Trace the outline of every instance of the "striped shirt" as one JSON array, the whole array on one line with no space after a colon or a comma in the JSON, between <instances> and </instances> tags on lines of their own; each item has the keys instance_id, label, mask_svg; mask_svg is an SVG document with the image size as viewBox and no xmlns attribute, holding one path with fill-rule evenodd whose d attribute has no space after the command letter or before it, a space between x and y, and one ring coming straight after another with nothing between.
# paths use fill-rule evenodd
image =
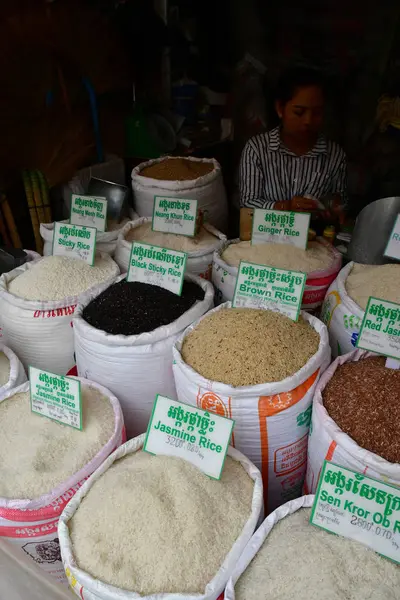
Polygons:
<instances>
[{"instance_id":1,"label":"striped shirt","mask_svg":"<svg viewBox=\"0 0 400 600\"><path fill-rule=\"evenodd\" d=\"M270 209L274 207L275 202L289 200L296 196L303 196L308 195L319 199L329 194L340 194L342 198L342 203L346 205L346 155L339 145L320 135L314 148L305 155L298 156L283 146L280 137L280 131L278 127L268 132L255 136L248 141L243 151L240 164L239 176L240 180L240 202L242 207Z\"/></svg>"}]
</instances>

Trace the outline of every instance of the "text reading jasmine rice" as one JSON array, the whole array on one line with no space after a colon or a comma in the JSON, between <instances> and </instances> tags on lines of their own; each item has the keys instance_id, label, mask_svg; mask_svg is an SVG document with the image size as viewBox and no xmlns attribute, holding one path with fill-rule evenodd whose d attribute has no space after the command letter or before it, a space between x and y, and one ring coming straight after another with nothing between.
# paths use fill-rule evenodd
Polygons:
<instances>
[{"instance_id":1,"label":"text reading jasmine rice","mask_svg":"<svg viewBox=\"0 0 400 600\"><path fill-rule=\"evenodd\" d=\"M137 452L119 460L104 473L89 491L69 523L73 552L77 566L103 582L144 595L166 593L203 594L207 583L214 577L242 530L250 515L253 491L253 482L239 463L227 456L221 481L212 480L190 463L177 458L150 455L143 452Z\"/></svg>"},{"instance_id":2,"label":"text reading jasmine rice","mask_svg":"<svg viewBox=\"0 0 400 600\"><path fill-rule=\"evenodd\" d=\"M280 381L298 372L318 350L320 335L300 316L298 323L279 313L267 310L227 308L217 311L203 319L196 328L187 335L182 346L182 357L186 363L208 380L220 382L234 386L247 386Z\"/></svg>"}]
</instances>

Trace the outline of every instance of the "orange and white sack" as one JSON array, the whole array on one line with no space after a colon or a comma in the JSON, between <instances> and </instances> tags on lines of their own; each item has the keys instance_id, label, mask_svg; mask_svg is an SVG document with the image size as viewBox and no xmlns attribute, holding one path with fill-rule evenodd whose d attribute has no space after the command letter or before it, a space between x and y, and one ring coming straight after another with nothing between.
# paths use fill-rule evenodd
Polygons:
<instances>
[{"instance_id":1,"label":"orange and white sack","mask_svg":"<svg viewBox=\"0 0 400 600\"><path fill-rule=\"evenodd\" d=\"M9 292L8 287L9 283L34 265L35 261L26 263L8 273L4 273L0 278L0 323L1 341L15 352L27 370L31 366L56 373L64 376L75 364L72 318L79 301L87 292L55 301L37 301L23 299ZM108 281L113 281L119 274L119 267L114 262L115 270L115 276ZM102 283L93 289L102 289Z\"/></svg>"},{"instance_id":2,"label":"orange and white sack","mask_svg":"<svg viewBox=\"0 0 400 600\"><path fill-rule=\"evenodd\" d=\"M173 350L174 363L173 368L177 394L180 401L235 420L232 442L233 446L242 452L260 469L263 479L265 491L265 510L267 514L286 501L301 495L306 468L309 425L311 418L311 406L314 390L319 377L330 363L330 352L327 330L323 323L307 313L302 313L303 318L313 327L320 337L319 347L317 352L299 372L279 382L261 384L247 387L234 387L218 382L206 380L183 361L180 351L185 337L198 325L202 318L190 325L175 344ZM228 308L232 305L226 302L209 313ZM265 334L272 335L272 331Z\"/></svg>"},{"instance_id":3,"label":"orange and white sack","mask_svg":"<svg viewBox=\"0 0 400 600\"><path fill-rule=\"evenodd\" d=\"M154 195L194 200L198 201L197 207L204 213L206 221L221 231L226 231L228 222L228 204L220 164L214 159L185 157L185 160L212 164L214 168L211 172L192 180L161 180L142 176L140 172L145 168L175 157L166 156L144 162L133 168L131 176L135 210L142 217L149 217L153 215Z\"/></svg>"},{"instance_id":4,"label":"orange and white sack","mask_svg":"<svg viewBox=\"0 0 400 600\"><path fill-rule=\"evenodd\" d=\"M322 303L329 286L336 278L340 270L342 262L341 254L332 246L326 242L323 238L318 238L318 242L329 248L332 254L332 263L330 267L326 269L312 272L307 275L306 283L303 296L301 309L309 311L314 310L319 307ZM235 239L227 242L218 250L214 252L212 274L212 281L216 289L216 301L221 303L234 300L233 299L238 272L238 268L229 264L222 258L222 254L230 244L240 243L240 239Z\"/></svg>"},{"instance_id":5,"label":"orange and white sack","mask_svg":"<svg viewBox=\"0 0 400 600\"><path fill-rule=\"evenodd\" d=\"M21 500L0 497L0 539L12 544L27 557L35 562L35 564L62 583L67 584L61 559L57 529L58 521L63 509L89 476L98 468L111 453L125 441L124 423L121 408L116 397L99 384L78 378L83 386L88 385L97 389L103 395L108 398L113 408L115 425L113 435L99 452L81 469L56 487L38 498ZM8 392L0 401L4 400L15 394L29 391L29 381Z\"/></svg>"},{"instance_id":6,"label":"orange and white sack","mask_svg":"<svg viewBox=\"0 0 400 600\"><path fill-rule=\"evenodd\" d=\"M268 537L274 527L279 521L303 508L312 508L315 496L309 495L297 498L282 505L268 516L254 534L244 550L235 568L233 573L228 582L225 591L224 600L235 600L235 586L238 581L259 551ZM287 565L288 569L294 568L294 565Z\"/></svg>"},{"instance_id":7,"label":"orange and white sack","mask_svg":"<svg viewBox=\"0 0 400 600\"><path fill-rule=\"evenodd\" d=\"M329 338L333 357L351 352L356 346L357 341L364 314L364 310L355 303L347 293L345 285L346 280L355 263L351 262L342 269L336 279L329 288L325 297L321 311L321 318L328 327Z\"/></svg>"},{"instance_id":8,"label":"orange and white sack","mask_svg":"<svg viewBox=\"0 0 400 600\"><path fill-rule=\"evenodd\" d=\"M59 520L58 533L62 558L67 576L71 587L78 597L85 600L216 600L223 590L243 550L253 534L261 516L262 519L263 501L262 480L259 472L248 458L229 445L227 455L240 463L254 483L254 487L251 514L240 535L212 580L207 584L204 594L192 594L166 593L143 596L137 593L112 586L94 578L88 573L77 567L74 557L72 543L69 535L68 522L73 516L86 495L96 482L112 465L118 459L141 450L147 434L143 434L132 439L116 450L86 482L64 510Z\"/></svg>"},{"instance_id":9,"label":"orange and white sack","mask_svg":"<svg viewBox=\"0 0 400 600\"><path fill-rule=\"evenodd\" d=\"M205 291L204 299L196 303L175 321L152 331L136 335L112 335L96 328L86 322L82 317L82 311L89 302L98 295L98 291L89 292L76 309L73 324L76 359L78 374L100 383L112 391L121 402L128 438L135 436L146 431L149 419L156 395L160 393L176 400L176 393L172 367L172 347L177 338L187 326L209 310L213 305L214 291L211 283L188 273L185 278L198 284ZM134 304L131 310L136 310Z\"/></svg>"},{"instance_id":10,"label":"orange and white sack","mask_svg":"<svg viewBox=\"0 0 400 600\"><path fill-rule=\"evenodd\" d=\"M0 343L0 353L3 352L8 359L10 364L10 372L8 381L4 385L0 385L0 401L8 391L13 388L18 386L27 381L26 373L23 366L21 362L14 352L9 348Z\"/></svg>"},{"instance_id":11,"label":"orange and white sack","mask_svg":"<svg viewBox=\"0 0 400 600\"><path fill-rule=\"evenodd\" d=\"M226 240L227 237L210 224L205 223L204 228L216 237L215 241L211 246L197 250L188 253L186 265L186 272L196 275L209 280L211 279L211 275L214 251L222 246ZM130 257L131 253L132 243L126 240L126 236L131 230L139 227L146 222L151 222L152 217L142 217L135 221L132 221L126 224L119 234L114 259L117 263L123 273L128 271Z\"/></svg>"},{"instance_id":12,"label":"orange and white sack","mask_svg":"<svg viewBox=\"0 0 400 600\"><path fill-rule=\"evenodd\" d=\"M330 365L321 378L315 390L309 440L307 473L304 489L305 493L315 493L324 460L329 460L339 465L364 474L371 477L400 487L400 465L396 463L391 463L379 456L359 446L355 441L342 431L329 415L323 404L322 392L338 367L343 363L361 360L375 354L365 351L357 350L339 357Z\"/></svg>"}]
</instances>

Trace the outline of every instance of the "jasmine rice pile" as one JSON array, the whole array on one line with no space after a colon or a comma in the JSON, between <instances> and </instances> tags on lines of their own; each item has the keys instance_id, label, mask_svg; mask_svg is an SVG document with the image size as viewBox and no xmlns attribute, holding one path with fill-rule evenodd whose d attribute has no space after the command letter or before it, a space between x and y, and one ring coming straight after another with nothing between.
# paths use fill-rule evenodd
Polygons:
<instances>
[{"instance_id":1,"label":"jasmine rice pile","mask_svg":"<svg viewBox=\"0 0 400 600\"><path fill-rule=\"evenodd\" d=\"M317 242L310 242L306 250L287 244L282 244L270 243L251 245L249 241L230 244L222 254L222 259L228 264L232 266L238 267L241 260L269 266L279 268L299 271L307 274L316 271L325 270L331 266L335 257L329 247Z\"/></svg>"},{"instance_id":2,"label":"jasmine rice pile","mask_svg":"<svg viewBox=\"0 0 400 600\"><path fill-rule=\"evenodd\" d=\"M103 582L144 595L161 593L204 594L205 586L214 577L242 530L250 515L253 491L253 482L239 463L227 456L221 481L211 479L191 464L179 458L152 455L139 451L117 461L96 481L69 522L73 553L77 566Z\"/></svg>"},{"instance_id":3,"label":"jasmine rice pile","mask_svg":"<svg viewBox=\"0 0 400 600\"><path fill-rule=\"evenodd\" d=\"M5 354L5 353L0 351L0 387L4 385L9 381L10 375L10 362L8 358Z\"/></svg>"},{"instance_id":4,"label":"jasmine rice pile","mask_svg":"<svg viewBox=\"0 0 400 600\"><path fill-rule=\"evenodd\" d=\"M178 251L189 252L193 252L214 246L219 243L219 239L205 228L201 227L199 232L196 236L192 237L185 236L152 231L152 223L148 222L131 229L127 234L125 239L129 242L135 241L159 246L163 248L168 248Z\"/></svg>"},{"instance_id":5,"label":"jasmine rice pile","mask_svg":"<svg viewBox=\"0 0 400 600\"><path fill-rule=\"evenodd\" d=\"M370 296L379 298L396 303L400 303L400 265L396 264L378 265L370 265L354 264L353 268L348 276L345 284L347 292L351 298L355 301L358 306L365 310Z\"/></svg>"},{"instance_id":6,"label":"jasmine rice pile","mask_svg":"<svg viewBox=\"0 0 400 600\"><path fill-rule=\"evenodd\" d=\"M112 436L115 422L113 409L108 399L97 390L89 385L81 385L83 405L83 430L81 431L31 412L29 392L17 393L0 403L0 497L23 499L33 499L47 493L78 471L94 457Z\"/></svg>"},{"instance_id":7,"label":"jasmine rice pile","mask_svg":"<svg viewBox=\"0 0 400 600\"><path fill-rule=\"evenodd\" d=\"M299 321L295 322L278 312L243 308L228 308L217 311L206 317L185 337L181 352L184 361L208 380L220 382L236 387L257 385L261 383L278 382L300 370L317 351L319 346L319 334L300 316Z\"/></svg>"},{"instance_id":8,"label":"jasmine rice pile","mask_svg":"<svg viewBox=\"0 0 400 600\"><path fill-rule=\"evenodd\" d=\"M309 524L311 509L300 509L295 513L284 518L275 525L259 551L235 586L235 600L284 600L289 599L306 600L400 600L400 574L398 566L359 543L327 532Z\"/></svg>"},{"instance_id":9,"label":"jasmine rice pile","mask_svg":"<svg viewBox=\"0 0 400 600\"><path fill-rule=\"evenodd\" d=\"M97 256L93 267L82 260L60 256L46 256L36 262L29 268L9 283L8 291L17 296L29 300L54 301L76 296L98 284L119 276L119 269L116 263L107 255Z\"/></svg>"}]
</instances>

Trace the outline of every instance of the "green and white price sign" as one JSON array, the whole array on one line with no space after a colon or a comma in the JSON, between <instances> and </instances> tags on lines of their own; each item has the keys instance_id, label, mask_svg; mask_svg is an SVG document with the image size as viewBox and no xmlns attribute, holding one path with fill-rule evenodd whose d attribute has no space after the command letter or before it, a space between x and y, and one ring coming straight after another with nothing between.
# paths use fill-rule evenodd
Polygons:
<instances>
[{"instance_id":1,"label":"green and white price sign","mask_svg":"<svg viewBox=\"0 0 400 600\"><path fill-rule=\"evenodd\" d=\"M68 425L77 429L82 430L82 416L81 385L79 380L74 379L38 369L31 366L29 368L31 411L61 423Z\"/></svg>"},{"instance_id":2,"label":"green and white price sign","mask_svg":"<svg viewBox=\"0 0 400 600\"><path fill-rule=\"evenodd\" d=\"M197 200L160 196L154 196L154 202L152 224L153 231L157 231L165 233L171 233L191 237L195 236L196 231L197 213Z\"/></svg>"},{"instance_id":3,"label":"green and white price sign","mask_svg":"<svg viewBox=\"0 0 400 600\"><path fill-rule=\"evenodd\" d=\"M378 553L400 564L400 489L325 460L320 477L317 491L311 514L310 523L328 531L357 541L371 548Z\"/></svg>"},{"instance_id":4,"label":"green and white price sign","mask_svg":"<svg viewBox=\"0 0 400 600\"><path fill-rule=\"evenodd\" d=\"M307 249L308 236L311 214L302 212L255 209L253 215L252 235L251 244L273 243L288 244L303 249Z\"/></svg>"},{"instance_id":5,"label":"green and white price sign","mask_svg":"<svg viewBox=\"0 0 400 600\"><path fill-rule=\"evenodd\" d=\"M363 318L357 343L358 348L371 351L388 357L387 366L391 368L399 368L400 352L400 305L381 299L370 297Z\"/></svg>"},{"instance_id":6,"label":"green and white price sign","mask_svg":"<svg viewBox=\"0 0 400 600\"><path fill-rule=\"evenodd\" d=\"M99 197L82 195L72 194L71 201L70 224L92 227L95 227L98 231L103 232L106 230L107 214L107 201L105 197Z\"/></svg>"},{"instance_id":7,"label":"green and white price sign","mask_svg":"<svg viewBox=\"0 0 400 600\"><path fill-rule=\"evenodd\" d=\"M275 310L284 314L296 322L300 312L306 277L305 273L287 270L241 261L239 266L232 306L236 308L240 307Z\"/></svg>"},{"instance_id":8,"label":"green and white price sign","mask_svg":"<svg viewBox=\"0 0 400 600\"><path fill-rule=\"evenodd\" d=\"M64 256L83 260L92 266L94 265L96 244L96 228L68 224L57 222L54 224L53 245L53 255Z\"/></svg>"},{"instance_id":9,"label":"green and white price sign","mask_svg":"<svg viewBox=\"0 0 400 600\"><path fill-rule=\"evenodd\" d=\"M154 454L179 457L193 464L213 479L220 479L234 425L234 421L225 417L176 401L164 396L157 395L148 427L144 447L145 451Z\"/></svg>"},{"instance_id":10,"label":"green and white price sign","mask_svg":"<svg viewBox=\"0 0 400 600\"><path fill-rule=\"evenodd\" d=\"M152 245L134 242L132 246L128 272L127 277L127 282L141 282L159 286L169 290L177 295L181 295L183 284L187 257L187 253L172 250Z\"/></svg>"}]
</instances>

